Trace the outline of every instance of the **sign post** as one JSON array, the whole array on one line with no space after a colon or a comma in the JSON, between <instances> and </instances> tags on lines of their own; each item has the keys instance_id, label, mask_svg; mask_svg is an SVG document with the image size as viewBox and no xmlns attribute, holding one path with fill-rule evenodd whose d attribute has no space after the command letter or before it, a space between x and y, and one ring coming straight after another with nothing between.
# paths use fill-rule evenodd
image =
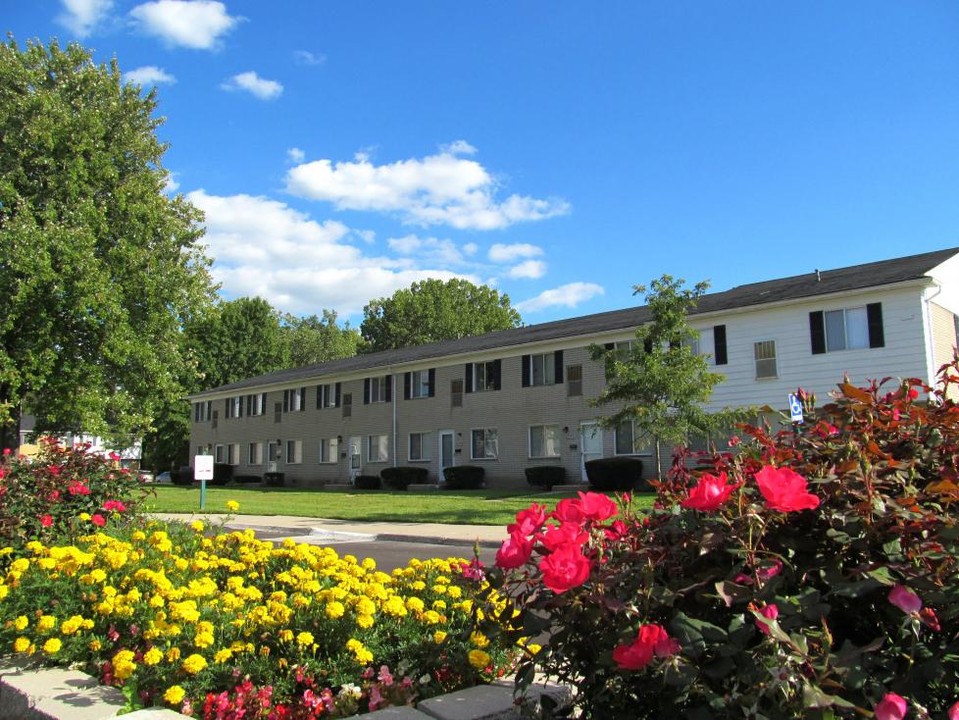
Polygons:
<instances>
[{"instance_id":1,"label":"sign post","mask_svg":"<svg viewBox=\"0 0 959 720\"><path fill-rule=\"evenodd\" d=\"M194 459L194 479L200 481L200 510L205 510L206 488L206 484L208 480L213 481L214 465L214 457L211 455L196 455Z\"/></svg>"}]
</instances>

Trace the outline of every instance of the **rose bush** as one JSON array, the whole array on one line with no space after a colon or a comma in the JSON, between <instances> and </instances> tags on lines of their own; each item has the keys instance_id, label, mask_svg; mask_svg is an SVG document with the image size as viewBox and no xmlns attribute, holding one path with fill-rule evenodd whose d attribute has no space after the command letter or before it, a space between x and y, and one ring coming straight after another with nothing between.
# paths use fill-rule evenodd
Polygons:
<instances>
[{"instance_id":1,"label":"rose bush","mask_svg":"<svg viewBox=\"0 0 959 720\"><path fill-rule=\"evenodd\" d=\"M872 382L867 388L842 382L830 403L816 409L815 398L802 393L808 421L798 425L740 427L745 440L731 439L728 450L711 454L678 453L667 479L657 483L657 503L651 513L634 513L628 495L621 498L617 514L608 516L597 496L585 492L548 515L537 507L520 513L498 558L492 583L520 607L524 634L543 637L541 652L524 658L516 682L523 688L538 671L568 684L576 691L573 709L547 709L543 715L559 717L574 713L592 719L684 717L827 718L956 718L959 713L959 534L956 513L959 496L959 359L940 370L937 392L917 380Z\"/></svg>"}]
</instances>

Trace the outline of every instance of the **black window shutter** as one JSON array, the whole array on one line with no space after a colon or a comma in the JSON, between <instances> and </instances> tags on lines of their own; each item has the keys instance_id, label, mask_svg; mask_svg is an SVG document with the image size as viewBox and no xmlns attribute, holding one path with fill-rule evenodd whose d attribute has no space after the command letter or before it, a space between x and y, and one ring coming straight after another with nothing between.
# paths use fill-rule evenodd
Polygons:
<instances>
[{"instance_id":1,"label":"black window shutter","mask_svg":"<svg viewBox=\"0 0 959 720\"><path fill-rule=\"evenodd\" d=\"M225 403L224 408L224 415L227 419L231 417L231 405L232 399L228 398L223 402Z\"/></svg>"},{"instance_id":2,"label":"black window shutter","mask_svg":"<svg viewBox=\"0 0 959 720\"><path fill-rule=\"evenodd\" d=\"M726 325L717 325L713 327L714 343L714 359L716 365L724 365L728 363L726 329Z\"/></svg>"},{"instance_id":3,"label":"black window shutter","mask_svg":"<svg viewBox=\"0 0 959 720\"><path fill-rule=\"evenodd\" d=\"M341 404L341 383L337 382L335 385L334 402L334 406L338 408Z\"/></svg>"},{"instance_id":4,"label":"black window shutter","mask_svg":"<svg viewBox=\"0 0 959 720\"><path fill-rule=\"evenodd\" d=\"M237 404L237 411L238 413L237 417L242 418L243 416L243 399L241 396Z\"/></svg>"},{"instance_id":5,"label":"black window shutter","mask_svg":"<svg viewBox=\"0 0 959 720\"><path fill-rule=\"evenodd\" d=\"M435 369L430 369L428 372L428 397L435 397Z\"/></svg>"},{"instance_id":6,"label":"black window shutter","mask_svg":"<svg viewBox=\"0 0 959 720\"><path fill-rule=\"evenodd\" d=\"M474 363L466 363L464 376L465 382L465 393L473 393L474 371Z\"/></svg>"},{"instance_id":7,"label":"black window shutter","mask_svg":"<svg viewBox=\"0 0 959 720\"><path fill-rule=\"evenodd\" d=\"M522 356L521 362L522 364L522 387L530 387L530 355L527 354Z\"/></svg>"},{"instance_id":8,"label":"black window shutter","mask_svg":"<svg viewBox=\"0 0 959 720\"><path fill-rule=\"evenodd\" d=\"M363 400L364 404L369 404L370 400L370 387L371 383L370 378L364 378L364 398Z\"/></svg>"},{"instance_id":9,"label":"black window shutter","mask_svg":"<svg viewBox=\"0 0 959 720\"><path fill-rule=\"evenodd\" d=\"M393 378L392 375L387 375L385 378L386 387L385 390L385 402L392 402L392 382Z\"/></svg>"},{"instance_id":10,"label":"black window shutter","mask_svg":"<svg viewBox=\"0 0 959 720\"><path fill-rule=\"evenodd\" d=\"M881 303L872 303L867 305L867 314L869 337L870 348L884 347L884 333Z\"/></svg>"},{"instance_id":11,"label":"black window shutter","mask_svg":"<svg viewBox=\"0 0 959 720\"><path fill-rule=\"evenodd\" d=\"M563 360L563 351L561 350L554 353L554 380L556 384L563 384L563 373L564 369Z\"/></svg>"},{"instance_id":12,"label":"black window shutter","mask_svg":"<svg viewBox=\"0 0 959 720\"><path fill-rule=\"evenodd\" d=\"M290 403L290 390L284 390L283 407L283 412L288 412Z\"/></svg>"},{"instance_id":13,"label":"black window shutter","mask_svg":"<svg viewBox=\"0 0 959 720\"><path fill-rule=\"evenodd\" d=\"M496 360L491 363L492 373L492 381L493 389L497 391L501 389L501 360Z\"/></svg>"},{"instance_id":14,"label":"black window shutter","mask_svg":"<svg viewBox=\"0 0 959 720\"><path fill-rule=\"evenodd\" d=\"M300 398L299 411L305 411L306 407L306 392L307 390L306 386L300 387Z\"/></svg>"},{"instance_id":15,"label":"black window shutter","mask_svg":"<svg viewBox=\"0 0 959 720\"><path fill-rule=\"evenodd\" d=\"M604 347L606 351L610 351L614 349L615 348L615 344L611 342L610 343L606 343L605 342Z\"/></svg>"},{"instance_id":16,"label":"black window shutter","mask_svg":"<svg viewBox=\"0 0 959 720\"><path fill-rule=\"evenodd\" d=\"M404 372L404 399L408 400L411 399L411 372Z\"/></svg>"},{"instance_id":17,"label":"black window shutter","mask_svg":"<svg viewBox=\"0 0 959 720\"><path fill-rule=\"evenodd\" d=\"M820 311L809 312L810 333L812 354L822 354L826 352L825 336L824 313Z\"/></svg>"},{"instance_id":18,"label":"black window shutter","mask_svg":"<svg viewBox=\"0 0 959 720\"><path fill-rule=\"evenodd\" d=\"M322 402L323 394L323 386L317 384L316 389L316 408L320 410L323 406L323 400Z\"/></svg>"}]
</instances>

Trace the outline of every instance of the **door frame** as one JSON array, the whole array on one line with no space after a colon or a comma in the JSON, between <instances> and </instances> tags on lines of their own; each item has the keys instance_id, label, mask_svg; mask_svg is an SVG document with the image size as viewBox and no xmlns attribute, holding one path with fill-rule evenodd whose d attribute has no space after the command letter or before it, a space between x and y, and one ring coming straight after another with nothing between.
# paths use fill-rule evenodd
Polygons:
<instances>
[{"instance_id":1,"label":"door frame","mask_svg":"<svg viewBox=\"0 0 959 720\"><path fill-rule=\"evenodd\" d=\"M594 456L599 458L603 457L603 434L601 426L598 420L592 420L588 421L581 421L579 426L580 444L580 464L581 476L580 481L584 483L588 482L585 465L587 459L594 459ZM587 453L586 432L589 431L591 439L598 436L599 444L599 453L593 452Z\"/></svg>"}]
</instances>

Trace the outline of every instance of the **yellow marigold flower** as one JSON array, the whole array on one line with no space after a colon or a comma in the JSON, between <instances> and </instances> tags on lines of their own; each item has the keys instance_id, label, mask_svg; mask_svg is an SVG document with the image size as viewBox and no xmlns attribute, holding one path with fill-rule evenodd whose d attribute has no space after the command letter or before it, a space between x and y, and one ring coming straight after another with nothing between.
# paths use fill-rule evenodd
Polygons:
<instances>
[{"instance_id":1,"label":"yellow marigold flower","mask_svg":"<svg viewBox=\"0 0 959 720\"><path fill-rule=\"evenodd\" d=\"M200 520L195 520L190 523L190 527L196 532L201 533L205 528L205 524Z\"/></svg>"},{"instance_id":2,"label":"yellow marigold flower","mask_svg":"<svg viewBox=\"0 0 959 720\"><path fill-rule=\"evenodd\" d=\"M20 653L27 653L31 647L31 643L29 639L25 637L18 637L14 642L13 648L15 652Z\"/></svg>"},{"instance_id":3,"label":"yellow marigold flower","mask_svg":"<svg viewBox=\"0 0 959 720\"><path fill-rule=\"evenodd\" d=\"M337 619L343 616L345 609L343 604L334 600L326 605L325 612L328 618L333 619Z\"/></svg>"},{"instance_id":4,"label":"yellow marigold flower","mask_svg":"<svg viewBox=\"0 0 959 720\"><path fill-rule=\"evenodd\" d=\"M226 507L228 511L233 512L237 512L240 508L240 504L234 500L230 500L226 502Z\"/></svg>"},{"instance_id":5,"label":"yellow marigold flower","mask_svg":"<svg viewBox=\"0 0 959 720\"><path fill-rule=\"evenodd\" d=\"M458 586L452 585L447 588L447 593L450 598L455 599L459 599L462 595L462 589Z\"/></svg>"},{"instance_id":6,"label":"yellow marigold flower","mask_svg":"<svg viewBox=\"0 0 959 720\"><path fill-rule=\"evenodd\" d=\"M88 644L88 648L93 652L97 652L101 650L102 646L102 642L98 639L94 638Z\"/></svg>"},{"instance_id":7,"label":"yellow marigold flower","mask_svg":"<svg viewBox=\"0 0 959 720\"><path fill-rule=\"evenodd\" d=\"M9 591L9 587L4 584L0 584L0 600L2 600L8 596Z\"/></svg>"},{"instance_id":8,"label":"yellow marigold flower","mask_svg":"<svg viewBox=\"0 0 959 720\"><path fill-rule=\"evenodd\" d=\"M477 649L469 650L468 657L469 663L478 670L482 670L489 666L491 662L491 657L484 651Z\"/></svg>"},{"instance_id":9,"label":"yellow marigold flower","mask_svg":"<svg viewBox=\"0 0 959 720\"><path fill-rule=\"evenodd\" d=\"M56 627L56 619L54 616L46 615L42 615L37 622L37 630L40 632L48 632L52 630Z\"/></svg>"},{"instance_id":10,"label":"yellow marigold flower","mask_svg":"<svg viewBox=\"0 0 959 720\"><path fill-rule=\"evenodd\" d=\"M260 656L264 657L268 657L270 654L270 647L265 645L260 647L259 652Z\"/></svg>"},{"instance_id":11,"label":"yellow marigold flower","mask_svg":"<svg viewBox=\"0 0 959 720\"><path fill-rule=\"evenodd\" d=\"M134 661L135 653L130 650L121 650L113 656L112 662L114 670L114 674L117 679L122 681L131 678L137 667Z\"/></svg>"},{"instance_id":12,"label":"yellow marigold flower","mask_svg":"<svg viewBox=\"0 0 959 720\"><path fill-rule=\"evenodd\" d=\"M437 611L441 611L446 610L447 606L446 602L442 600L437 600L432 603L432 609Z\"/></svg>"},{"instance_id":13,"label":"yellow marigold flower","mask_svg":"<svg viewBox=\"0 0 959 720\"><path fill-rule=\"evenodd\" d=\"M366 570L370 571L376 569L376 563L374 559L367 557L361 563L361 567Z\"/></svg>"},{"instance_id":14,"label":"yellow marigold flower","mask_svg":"<svg viewBox=\"0 0 959 720\"><path fill-rule=\"evenodd\" d=\"M84 512L81 512L78 517L80 520L85 522L90 520L92 516L88 513Z\"/></svg>"},{"instance_id":15,"label":"yellow marigold flower","mask_svg":"<svg viewBox=\"0 0 959 720\"><path fill-rule=\"evenodd\" d=\"M171 705L178 706L183 700L186 694L184 689L178 685L174 685L165 690L163 697L166 702Z\"/></svg>"},{"instance_id":16,"label":"yellow marigold flower","mask_svg":"<svg viewBox=\"0 0 959 720\"><path fill-rule=\"evenodd\" d=\"M47 557L37 559L37 565L41 568L45 570L52 570L57 564L56 559Z\"/></svg>"},{"instance_id":17,"label":"yellow marigold flower","mask_svg":"<svg viewBox=\"0 0 959 720\"><path fill-rule=\"evenodd\" d=\"M144 664L148 666L152 666L156 665L162 661L164 657L163 652L156 647L152 647L144 653L142 659Z\"/></svg>"},{"instance_id":18,"label":"yellow marigold flower","mask_svg":"<svg viewBox=\"0 0 959 720\"><path fill-rule=\"evenodd\" d=\"M288 629L282 629L278 635L280 640L284 642L288 642L293 640L293 634L292 630Z\"/></svg>"},{"instance_id":19,"label":"yellow marigold flower","mask_svg":"<svg viewBox=\"0 0 959 720\"><path fill-rule=\"evenodd\" d=\"M297 643L302 646L307 646L313 644L314 640L314 636L309 631L303 631L297 634L296 639Z\"/></svg>"},{"instance_id":20,"label":"yellow marigold flower","mask_svg":"<svg viewBox=\"0 0 959 720\"><path fill-rule=\"evenodd\" d=\"M135 542L142 542L146 537L145 533L140 530L135 530L131 535L131 539Z\"/></svg>"},{"instance_id":21,"label":"yellow marigold flower","mask_svg":"<svg viewBox=\"0 0 959 720\"><path fill-rule=\"evenodd\" d=\"M447 586L442 584L435 584L432 588L433 592L437 594L445 594L447 590Z\"/></svg>"},{"instance_id":22,"label":"yellow marigold flower","mask_svg":"<svg viewBox=\"0 0 959 720\"><path fill-rule=\"evenodd\" d=\"M29 626L29 621L28 617L24 615L19 615L13 622L13 626L16 631L22 631Z\"/></svg>"},{"instance_id":23,"label":"yellow marigold flower","mask_svg":"<svg viewBox=\"0 0 959 720\"><path fill-rule=\"evenodd\" d=\"M441 618L440 614L433 610L428 610L422 614L422 620L426 623L431 625L441 623Z\"/></svg>"},{"instance_id":24,"label":"yellow marigold flower","mask_svg":"<svg viewBox=\"0 0 959 720\"><path fill-rule=\"evenodd\" d=\"M183 662L181 668L190 675L195 675L197 674L207 667L207 660L201 655L194 653L187 657Z\"/></svg>"},{"instance_id":25,"label":"yellow marigold flower","mask_svg":"<svg viewBox=\"0 0 959 720\"><path fill-rule=\"evenodd\" d=\"M42 645L43 652L49 655L57 654L62 648L62 641L58 638L50 638Z\"/></svg>"},{"instance_id":26,"label":"yellow marigold flower","mask_svg":"<svg viewBox=\"0 0 959 720\"><path fill-rule=\"evenodd\" d=\"M215 664L221 664L227 661L233 657L233 653L229 648L225 648L216 652L213 659Z\"/></svg>"},{"instance_id":27,"label":"yellow marigold flower","mask_svg":"<svg viewBox=\"0 0 959 720\"><path fill-rule=\"evenodd\" d=\"M62 622L60 626L60 632L65 635L74 635L84 624L84 617L77 615L75 615L70 618Z\"/></svg>"},{"instance_id":28,"label":"yellow marigold flower","mask_svg":"<svg viewBox=\"0 0 959 720\"><path fill-rule=\"evenodd\" d=\"M411 587L414 591L421 592L426 588L426 584L421 580L417 580L411 583Z\"/></svg>"},{"instance_id":29,"label":"yellow marigold flower","mask_svg":"<svg viewBox=\"0 0 959 720\"><path fill-rule=\"evenodd\" d=\"M478 631L474 631L470 636L469 640L472 644L478 648L482 649L488 647L490 642L488 638L482 633Z\"/></svg>"},{"instance_id":30,"label":"yellow marigold flower","mask_svg":"<svg viewBox=\"0 0 959 720\"><path fill-rule=\"evenodd\" d=\"M373 615L359 614L356 619L356 623L360 628L367 629L373 626L375 621Z\"/></svg>"},{"instance_id":31,"label":"yellow marigold flower","mask_svg":"<svg viewBox=\"0 0 959 720\"><path fill-rule=\"evenodd\" d=\"M355 607L358 614L362 614L371 615L375 613L376 609L376 604L369 598L361 595L356 602Z\"/></svg>"},{"instance_id":32,"label":"yellow marigold flower","mask_svg":"<svg viewBox=\"0 0 959 720\"><path fill-rule=\"evenodd\" d=\"M539 653L543 646L534 643L526 644L526 649L531 655L535 655Z\"/></svg>"},{"instance_id":33,"label":"yellow marigold flower","mask_svg":"<svg viewBox=\"0 0 959 720\"><path fill-rule=\"evenodd\" d=\"M175 663L180 659L181 655L180 649L177 647L173 647L168 649L165 656L168 663Z\"/></svg>"},{"instance_id":34,"label":"yellow marigold flower","mask_svg":"<svg viewBox=\"0 0 959 720\"><path fill-rule=\"evenodd\" d=\"M433 638L435 643L440 644L444 642L447 636L447 632L440 630L434 631Z\"/></svg>"},{"instance_id":35,"label":"yellow marigold flower","mask_svg":"<svg viewBox=\"0 0 959 720\"><path fill-rule=\"evenodd\" d=\"M407 599L406 604L407 609L413 612L422 612L425 608L425 603L419 598L414 596Z\"/></svg>"}]
</instances>

